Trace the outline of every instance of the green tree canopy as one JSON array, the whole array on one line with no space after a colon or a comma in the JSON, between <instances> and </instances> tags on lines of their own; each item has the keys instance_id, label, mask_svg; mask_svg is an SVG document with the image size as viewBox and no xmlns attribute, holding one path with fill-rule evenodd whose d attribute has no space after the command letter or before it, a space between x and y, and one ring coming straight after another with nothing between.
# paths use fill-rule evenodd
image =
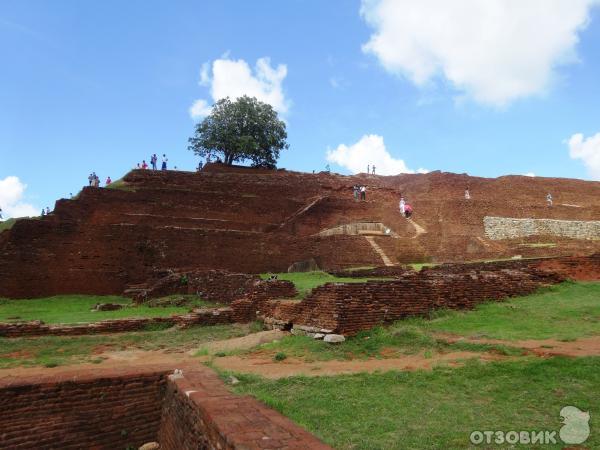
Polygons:
<instances>
[{"instance_id":1,"label":"green tree canopy","mask_svg":"<svg viewBox=\"0 0 600 450\"><path fill-rule=\"evenodd\" d=\"M193 151L201 157L220 157L224 163L229 165L247 160L252 161L252 166L274 168L281 150L290 147L286 142L287 136L285 123L280 120L271 105L259 101L253 97L243 96L232 102L228 97L216 102L213 106L211 114L202 121L196 125L195 134L189 140L188 149Z\"/></svg>"}]
</instances>

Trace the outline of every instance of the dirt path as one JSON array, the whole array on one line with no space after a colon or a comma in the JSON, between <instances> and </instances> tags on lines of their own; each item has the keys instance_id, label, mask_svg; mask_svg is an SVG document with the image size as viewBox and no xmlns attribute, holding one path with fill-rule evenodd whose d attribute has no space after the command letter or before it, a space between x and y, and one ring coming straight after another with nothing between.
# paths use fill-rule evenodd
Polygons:
<instances>
[{"instance_id":1,"label":"dirt path","mask_svg":"<svg viewBox=\"0 0 600 450\"><path fill-rule=\"evenodd\" d=\"M460 366L464 360L475 358L485 361L502 359L502 356L490 353L480 353L464 351L433 355L427 359L423 354L405 356L397 358L373 359L364 360L360 359L345 361L334 360L326 361L308 362L298 358L289 358L280 362L274 362L269 355L231 356L213 359L213 364L220 369L237 372L257 374L270 379L276 379L299 375L312 376L335 375L357 373L372 373L378 371L430 369L439 364L444 363L454 366Z\"/></svg>"},{"instance_id":2,"label":"dirt path","mask_svg":"<svg viewBox=\"0 0 600 450\"><path fill-rule=\"evenodd\" d=\"M572 357L595 356L600 356L600 336L596 336L578 339L574 341L562 341L554 339L536 340L507 340L480 338L468 338L451 334L441 333L435 335L438 339L442 339L450 343L463 342L483 344L502 345L526 349L539 356L567 356Z\"/></svg>"},{"instance_id":3,"label":"dirt path","mask_svg":"<svg viewBox=\"0 0 600 450\"><path fill-rule=\"evenodd\" d=\"M418 236L427 232L424 228L415 222L414 221L413 219L406 219L414 228L416 233L414 237L413 235L413 239L417 238Z\"/></svg>"},{"instance_id":4,"label":"dirt path","mask_svg":"<svg viewBox=\"0 0 600 450\"><path fill-rule=\"evenodd\" d=\"M209 342L187 353L192 356L200 350L207 350L209 354L214 354L220 352L225 352L235 350L245 350L253 348L262 344L272 342L280 339L289 334L279 330L269 330L255 333L237 338L225 340Z\"/></svg>"},{"instance_id":5,"label":"dirt path","mask_svg":"<svg viewBox=\"0 0 600 450\"><path fill-rule=\"evenodd\" d=\"M385 266L393 266L395 265L392 261L385 253L377 243L375 242L374 237L370 236L365 236L366 239L372 247L375 252L380 256Z\"/></svg>"}]
</instances>

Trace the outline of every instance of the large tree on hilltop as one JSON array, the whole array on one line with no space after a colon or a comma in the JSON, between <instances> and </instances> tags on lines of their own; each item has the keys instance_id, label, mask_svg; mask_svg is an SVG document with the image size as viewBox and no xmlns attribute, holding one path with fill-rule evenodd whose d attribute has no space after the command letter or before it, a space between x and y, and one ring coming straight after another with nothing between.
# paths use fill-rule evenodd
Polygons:
<instances>
[{"instance_id":1,"label":"large tree on hilltop","mask_svg":"<svg viewBox=\"0 0 600 450\"><path fill-rule=\"evenodd\" d=\"M287 136L285 123L280 120L271 105L259 101L253 97L243 96L232 102L228 97L218 101L213 105L211 114L201 122L196 125L195 134L189 140L188 149L202 157L211 156L218 156L228 165L246 160L252 161L252 166L274 168L281 150L290 147L286 142Z\"/></svg>"}]
</instances>

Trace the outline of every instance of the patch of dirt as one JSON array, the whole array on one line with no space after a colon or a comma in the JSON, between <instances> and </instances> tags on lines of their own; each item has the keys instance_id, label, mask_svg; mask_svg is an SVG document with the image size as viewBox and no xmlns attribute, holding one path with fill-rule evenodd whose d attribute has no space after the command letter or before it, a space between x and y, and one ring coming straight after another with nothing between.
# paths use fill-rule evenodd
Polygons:
<instances>
[{"instance_id":1,"label":"patch of dirt","mask_svg":"<svg viewBox=\"0 0 600 450\"><path fill-rule=\"evenodd\" d=\"M299 375L310 376L336 375L366 372L371 373L378 371L403 370L432 369L435 365L446 364L456 367L462 364L464 360L476 358L485 361L504 359L505 357L488 353L480 353L463 351L441 354L435 354L428 358L421 354L393 358L341 361L337 360L309 362L299 358L288 358L280 362L274 362L271 358L252 356L243 357L239 356L228 356L215 359L212 363L218 368L237 372L257 374L270 379L276 379Z\"/></svg>"},{"instance_id":2,"label":"patch of dirt","mask_svg":"<svg viewBox=\"0 0 600 450\"><path fill-rule=\"evenodd\" d=\"M572 357L595 356L600 356L600 336L596 336L578 339L574 341L562 341L554 339L536 340L506 340L482 338L476 338L460 336L446 333L437 333L436 337L450 343L461 342L465 342L479 344L502 345L520 348L527 350L539 356L565 356Z\"/></svg>"},{"instance_id":3,"label":"patch of dirt","mask_svg":"<svg viewBox=\"0 0 600 450\"><path fill-rule=\"evenodd\" d=\"M207 350L209 354L214 354L220 352L224 352L236 350L245 350L253 348L265 343L269 343L281 339L288 334L290 334L279 330L270 330L250 334L242 337L218 341L209 342L196 349L189 351L188 354L191 355L195 354L198 350Z\"/></svg>"}]
</instances>

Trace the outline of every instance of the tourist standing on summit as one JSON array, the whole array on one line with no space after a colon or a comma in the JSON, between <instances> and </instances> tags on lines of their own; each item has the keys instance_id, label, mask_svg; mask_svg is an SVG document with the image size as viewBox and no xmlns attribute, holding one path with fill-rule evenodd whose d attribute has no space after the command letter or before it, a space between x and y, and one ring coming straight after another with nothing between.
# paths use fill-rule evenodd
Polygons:
<instances>
[{"instance_id":1,"label":"tourist standing on summit","mask_svg":"<svg viewBox=\"0 0 600 450\"><path fill-rule=\"evenodd\" d=\"M167 170L167 166L168 158L167 159L166 154L163 154L162 157L162 163L161 170Z\"/></svg>"},{"instance_id":2,"label":"tourist standing on summit","mask_svg":"<svg viewBox=\"0 0 600 450\"><path fill-rule=\"evenodd\" d=\"M375 175L375 170L376 168L374 164L372 167L372 174Z\"/></svg>"},{"instance_id":3,"label":"tourist standing on summit","mask_svg":"<svg viewBox=\"0 0 600 450\"><path fill-rule=\"evenodd\" d=\"M371 173L370 172L370 165L368 165L367 168L367 174Z\"/></svg>"},{"instance_id":4,"label":"tourist standing on summit","mask_svg":"<svg viewBox=\"0 0 600 450\"><path fill-rule=\"evenodd\" d=\"M153 154L150 159L151 165L152 166L152 170L157 170L157 162L158 158L156 154Z\"/></svg>"},{"instance_id":5,"label":"tourist standing on summit","mask_svg":"<svg viewBox=\"0 0 600 450\"><path fill-rule=\"evenodd\" d=\"M105 185L108 186L112 183L111 177L109 175L106 180Z\"/></svg>"}]
</instances>

